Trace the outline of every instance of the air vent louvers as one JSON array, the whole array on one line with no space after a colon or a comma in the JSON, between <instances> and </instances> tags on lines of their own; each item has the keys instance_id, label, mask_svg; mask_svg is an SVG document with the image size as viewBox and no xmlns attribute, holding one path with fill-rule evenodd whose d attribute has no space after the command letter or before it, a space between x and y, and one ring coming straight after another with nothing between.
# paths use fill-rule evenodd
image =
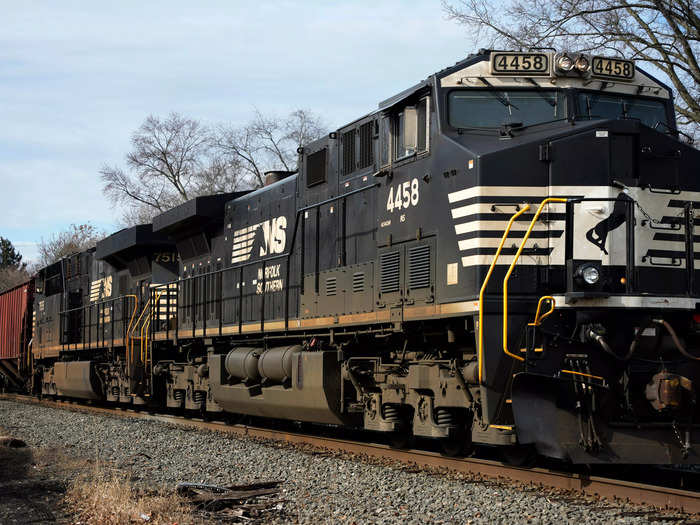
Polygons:
<instances>
[{"instance_id":1,"label":"air vent louvers","mask_svg":"<svg viewBox=\"0 0 700 525\"><path fill-rule=\"evenodd\" d=\"M422 245L409 249L409 288L411 290L429 287L431 283L430 252L430 245Z\"/></svg>"},{"instance_id":2,"label":"air vent louvers","mask_svg":"<svg viewBox=\"0 0 700 525\"><path fill-rule=\"evenodd\" d=\"M374 122L372 121L364 124L359 127L359 141L360 143L358 168L362 169L370 166L374 163L373 156L373 134Z\"/></svg>"},{"instance_id":3,"label":"air vent louvers","mask_svg":"<svg viewBox=\"0 0 700 525\"><path fill-rule=\"evenodd\" d=\"M400 255L398 251L387 253L380 255L380 291L382 294L387 293L398 292L400 288Z\"/></svg>"},{"instance_id":4,"label":"air vent louvers","mask_svg":"<svg viewBox=\"0 0 700 525\"><path fill-rule=\"evenodd\" d=\"M356 131L354 129L342 134L343 167L342 170L343 176L352 173L355 169L355 137Z\"/></svg>"},{"instance_id":5,"label":"air vent louvers","mask_svg":"<svg viewBox=\"0 0 700 525\"><path fill-rule=\"evenodd\" d=\"M326 296L335 296L337 293L337 278L335 277L328 277L325 282L326 292Z\"/></svg>"},{"instance_id":6,"label":"air vent louvers","mask_svg":"<svg viewBox=\"0 0 700 525\"><path fill-rule=\"evenodd\" d=\"M361 293L365 291L365 276L363 272L357 272L353 274L352 287L353 293Z\"/></svg>"}]
</instances>

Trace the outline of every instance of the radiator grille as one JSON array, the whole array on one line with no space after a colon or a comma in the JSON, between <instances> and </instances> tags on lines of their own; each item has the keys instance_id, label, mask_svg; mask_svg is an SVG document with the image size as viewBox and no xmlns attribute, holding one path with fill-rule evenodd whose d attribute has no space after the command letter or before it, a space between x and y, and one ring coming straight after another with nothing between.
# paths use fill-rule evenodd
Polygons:
<instances>
[{"instance_id":1,"label":"radiator grille","mask_svg":"<svg viewBox=\"0 0 700 525\"><path fill-rule=\"evenodd\" d=\"M398 292L400 288L400 255L398 251L394 252L386 253L380 256L380 293L387 293Z\"/></svg>"},{"instance_id":2,"label":"radiator grille","mask_svg":"<svg viewBox=\"0 0 700 525\"><path fill-rule=\"evenodd\" d=\"M353 293L361 293L365 291L365 276L363 272L358 272L353 274L352 287Z\"/></svg>"},{"instance_id":3,"label":"radiator grille","mask_svg":"<svg viewBox=\"0 0 700 525\"><path fill-rule=\"evenodd\" d=\"M335 277L330 277L326 279L325 284L326 292L326 296L335 296L337 293L337 278Z\"/></svg>"},{"instance_id":4,"label":"radiator grille","mask_svg":"<svg viewBox=\"0 0 700 525\"><path fill-rule=\"evenodd\" d=\"M358 168L362 169L371 166L373 163L373 132L374 122L369 122L360 126L359 131L359 140L360 144L359 151L359 159Z\"/></svg>"},{"instance_id":5,"label":"radiator grille","mask_svg":"<svg viewBox=\"0 0 700 525\"><path fill-rule=\"evenodd\" d=\"M355 168L355 136L356 132L353 128L353 130L343 133L342 138L343 162L343 169L342 173L345 175L353 172Z\"/></svg>"},{"instance_id":6,"label":"radiator grille","mask_svg":"<svg viewBox=\"0 0 700 525\"><path fill-rule=\"evenodd\" d=\"M409 260L409 290L429 287L431 283L430 252L430 245L423 245L410 248L408 256Z\"/></svg>"}]
</instances>

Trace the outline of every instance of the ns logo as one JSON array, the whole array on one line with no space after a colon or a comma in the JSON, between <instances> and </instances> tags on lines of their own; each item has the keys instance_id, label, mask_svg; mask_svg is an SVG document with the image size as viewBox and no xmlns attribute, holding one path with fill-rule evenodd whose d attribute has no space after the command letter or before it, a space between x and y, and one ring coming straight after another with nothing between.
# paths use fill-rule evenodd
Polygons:
<instances>
[{"instance_id":1,"label":"ns logo","mask_svg":"<svg viewBox=\"0 0 700 525\"><path fill-rule=\"evenodd\" d=\"M233 264L246 261L250 259L253 253L261 257L268 255L280 254L284 252L286 245L286 236L287 220L286 216L279 216L279 217L268 219L259 223L234 231L231 261Z\"/></svg>"},{"instance_id":2,"label":"ns logo","mask_svg":"<svg viewBox=\"0 0 700 525\"><path fill-rule=\"evenodd\" d=\"M263 233L264 238L259 250L259 255L264 256L268 254L280 254L284 252L286 241L286 234L287 220L284 215L279 217L267 220L260 223Z\"/></svg>"}]
</instances>

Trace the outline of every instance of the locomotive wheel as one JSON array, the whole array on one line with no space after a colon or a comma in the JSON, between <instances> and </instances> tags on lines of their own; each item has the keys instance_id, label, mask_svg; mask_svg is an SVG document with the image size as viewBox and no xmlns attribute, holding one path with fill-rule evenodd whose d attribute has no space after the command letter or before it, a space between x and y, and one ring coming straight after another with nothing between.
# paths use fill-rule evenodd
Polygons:
<instances>
[{"instance_id":1,"label":"locomotive wheel","mask_svg":"<svg viewBox=\"0 0 700 525\"><path fill-rule=\"evenodd\" d=\"M235 425L242 424L245 422L247 415L225 412L223 416L225 422L229 425Z\"/></svg>"},{"instance_id":2,"label":"locomotive wheel","mask_svg":"<svg viewBox=\"0 0 700 525\"><path fill-rule=\"evenodd\" d=\"M529 468L535 465L537 457L536 451L533 446L525 445L513 445L501 448L501 455L503 462L511 466Z\"/></svg>"},{"instance_id":3,"label":"locomotive wheel","mask_svg":"<svg viewBox=\"0 0 700 525\"><path fill-rule=\"evenodd\" d=\"M402 449L406 449L411 448L414 443L414 438L413 434L409 431L399 431L395 432L390 432L387 437L389 444L391 448Z\"/></svg>"},{"instance_id":4,"label":"locomotive wheel","mask_svg":"<svg viewBox=\"0 0 700 525\"><path fill-rule=\"evenodd\" d=\"M439 439L441 448L444 455L449 457L466 456L470 456L474 449L469 435L465 432L460 432L458 435L453 437Z\"/></svg>"}]
</instances>

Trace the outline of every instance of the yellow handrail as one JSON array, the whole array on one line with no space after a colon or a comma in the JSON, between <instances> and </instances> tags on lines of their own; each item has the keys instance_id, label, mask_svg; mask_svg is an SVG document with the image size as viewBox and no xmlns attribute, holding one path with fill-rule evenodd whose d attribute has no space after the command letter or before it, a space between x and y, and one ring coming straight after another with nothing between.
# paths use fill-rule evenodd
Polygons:
<instances>
[{"instance_id":1,"label":"yellow handrail","mask_svg":"<svg viewBox=\"0 0 700 525\"><path fill-rule=\"evenodd\" d=\"M605 378L600 376L585 373L576 371L562 369L560 372L574 375L586 377L603 381L605 380Z\"/></svg>"},{"instance_id":2,"label":"yellow handrail","mask_svg":"<svg viewBox=\"0 0 700 525\"><path fill-rule=\"evenodd\" d=\"M521 215L526 212L530 208L529 204L525 204L523 208L516 212L510 219L504 232L495 255L482 285L479 296L479 318L478 335L479 339L478 352L478 368L479 384L482 384L483 368L483 307L485 290L496 264L514 221Z\"/></svg>"},{"instance_id":3,"label":"yellow handrail","mask_svg":"<svg viewBox=\"0 0 700 525\"><path fill-rule=\"evenodd\" d=\"M512 353L508 349L508 342L507 338L508 326L507 318L508 298L508 281L531 233L545 205L553 202L562 203L566 203L568 199L562 198L555 198L551 197L543 200L540 204L532 219L528 229L525 234L518 250L515 255L513 260L503 280L503 347L504 353L513 358L520 361L524 361L524 358Z\"/></svg>"},{"instance_id":4,"label":"yellow handrail","mask_svg":"<svg viewBox=\"0 0 700 525\"><path fill-rule=\"evenodd\" d=\"M134 303L134 308L131 315L129 324L126 331L125 338L125 350L127 361L127 371L129 366L129 335L138 306L139 298L134 294L128 294L123 297L133 298L135 302Z\"/></svg>"},{"instance_id":5,"label":"yellow handrail","mask_svg":"<svg viewBox=\"0 0 700 525\"><path fill-rule=\"evenodd\" d=\"M157 312L157 307L159 303L160 298L164 292L161 292L156 294L155 300L150 313L147 319L142 326L141 333L141 361L145 368L148 351L148 330L150 327L151 322L153 318L153 312ZM145 341L144 338L144 332L145 334Z\"/></svg>"},{"instance_id":6,"label":"yellow handrail","mask_svg":"<svg viewBox=\"0 0 700 525\"><path fill-rule=\"evenodd\" d=\"M534 321L531 323L529 323L529 326L539 326L543 320L554 312L556 305L556 301L554 297L550 296L543 296L539 299ZM546 312L540 316L541 307L544 301L550 301L550 309Z\"/></svg>"},{"instance_id":7,"label":"yellow handrail","mask_svg":"<svg viewBox=\"0 0 700 525\"><path fill-rule=\"evenodd\" d=\"M144 315L148 310L149 305L150 305L151 300L149 297L149 299L144 306L144 307L141 313L134 326L134 332L138 327L140 322ZM133 338L131 338L131 346L128 350L129 354L129 358L128 361L129 363L132 358L133 360ZM143 338L141 337L138 339L140 340Z\"/></svg>"}]
</instances>

